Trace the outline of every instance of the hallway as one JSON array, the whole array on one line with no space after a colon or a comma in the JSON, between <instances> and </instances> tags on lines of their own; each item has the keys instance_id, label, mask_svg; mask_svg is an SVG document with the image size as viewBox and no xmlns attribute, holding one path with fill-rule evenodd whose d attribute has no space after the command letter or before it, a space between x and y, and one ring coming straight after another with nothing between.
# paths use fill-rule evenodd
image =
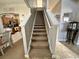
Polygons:
<instances>
[{"instance_id":1,"label":"hallway","mask_svg":"<svg viewBox=\"0 0 79 59\"><path fill-rule=\"evenodd\" d=\"M4 50L5 51L5 55L4 56L0 56L0 59L26 59L24 58L24 53L23 53L23 43L22 43L22 39L14 44L14 46L11 48L10 47ZM71 58L74 59L75 57L78 58L79 54L75 53L69 49L67 47L60 43L60 42L58 42L56 43L56 50L55 51L56 51L56 57L57 59L66 59L66 58ZM62 46L63 48L61 48ZM64 49L64 48L66 48ZM74 58L73 57L74 57Z\"/></svg>"}]
</instances>

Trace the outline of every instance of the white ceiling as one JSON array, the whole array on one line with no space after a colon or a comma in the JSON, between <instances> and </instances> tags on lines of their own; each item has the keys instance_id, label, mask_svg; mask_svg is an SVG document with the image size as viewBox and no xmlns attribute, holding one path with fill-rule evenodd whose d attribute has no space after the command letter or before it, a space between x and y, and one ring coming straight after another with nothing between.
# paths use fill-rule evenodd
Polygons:
<instances>
[{"instance_id":1,"label":"white ceiling","mask_svg":"<svg viewBox=\"0 0 79 59\"><path fill-rule=\"evenodd\" d=\"M0 4L20 4L24 3L24 0L0 0Z\"/></svg>"}]
</instances>

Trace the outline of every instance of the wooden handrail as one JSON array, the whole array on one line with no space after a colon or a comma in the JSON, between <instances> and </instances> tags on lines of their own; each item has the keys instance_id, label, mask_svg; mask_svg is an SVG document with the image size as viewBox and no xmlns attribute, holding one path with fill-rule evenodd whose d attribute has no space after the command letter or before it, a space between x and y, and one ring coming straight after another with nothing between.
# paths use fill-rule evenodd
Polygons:
<instances>
[{"instance_id":1,"label":"wooden handrail","mask_svg":"<svg viewBox=\"0 0 79 59\"><path fill-rule=\"evenodd\" d=\"M48 24L49 28L51 28L51 25L46 14L46 11L44 9L44 13Z\"/></svg>"}]
</instances>

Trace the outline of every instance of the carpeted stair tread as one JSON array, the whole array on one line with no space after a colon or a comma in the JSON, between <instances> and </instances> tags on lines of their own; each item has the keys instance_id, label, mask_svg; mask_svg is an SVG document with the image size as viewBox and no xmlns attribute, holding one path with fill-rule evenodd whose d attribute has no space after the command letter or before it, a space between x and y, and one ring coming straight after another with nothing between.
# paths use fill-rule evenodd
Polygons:
<instances>
[{"instance_id":1,"label":"carpeted stair tread","mask_svg":"<svg viewBox=\"0 0 79 59\"><path fill-rule=\"evenodd\" d=\"M34 29L45 29L45 26L34 26Z\"/></svg>"},{"instance_id":2,"label":"carpeted stair tread","mask_svg":"<svg viewBox=\"0 0 79 59\"><path fill-rule=\"evenodd\" d=\"M37 36L35 37L36 36L32 37L32 40L39 40L37 41L43 40L41 41L47 40L47 37L45 36Z\"/></svg>"},{"instance_id":3,"label":"carpeted stair tread","mask_svg":"<svg viewBox=\"0 0 79 59\"><path fill-rule=\"evenodd\" d=\"M48 48L48 42L46 41L36 41L32 42L32 45L30 45L34 48Z\"/></svg>"},{"instance_id":4,"label":"carpeted stair tread","mask_svg":"<svg viewBox=\"0 0 79 59\"><path fill-rule=\"evenodd\" d=\"M35 32L34 31L33 36L43 36L41 35L46 36L47 35L46 32Z\"/></svg>"},{"instance_id":5,"label":"carpeted stair tread","mask_svg":"<svg viewBox=\"0 0 79 59\"><path fill-rule=\"evenodd\" d=\"M36 24L33 26L46 26L43 24Z\"/></svg>"},{"instance_id":6,"label":"carpeted stair tread","mask_svg":"<svg viewBox=\"0 0 79 59\"><path fill-rule=\"evenodd\" d=\"M35 56L31 57L30 55L30 59L53 59L49 56L41 57L33 57Z\"/></svg>"},{"instance_id":7,"label":"carpeted stair tread","mask_svg":"<svg viewBox=\"0 0 79 59\"><path fill-rule=\"evenodd\" d=\"M30 56L37 57L46 57L51 56L49 49L31 49L30 54Z\"/></svg>"},{"instance_id":8,"label":"carpeted stair tread","mask_svg":"<svg viewBox=\"0 0 79 59\"><path fill-rule=\"evenodd\" d=\"M46 32L46 29L34 29L33 32Z\"/></svg>"}]
</instances>

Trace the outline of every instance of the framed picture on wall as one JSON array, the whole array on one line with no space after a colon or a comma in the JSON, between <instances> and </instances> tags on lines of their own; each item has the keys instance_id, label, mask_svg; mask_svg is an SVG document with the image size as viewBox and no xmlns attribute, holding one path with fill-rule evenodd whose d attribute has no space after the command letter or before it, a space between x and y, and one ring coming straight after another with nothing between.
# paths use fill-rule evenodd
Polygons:
<instances>
[{"instance_id":1,"label":"framed picture on wall","mask_svg":"<svg viewBox=\"0 0 79 59\"><path fill-rule=\"evenodd\" d=\"M4 29L5 28L12 28L13 32L13 33L18 31L19 29L19 14L11 13L6 13L2 15L2 20Z\"/></svg>"}]
</instances>

